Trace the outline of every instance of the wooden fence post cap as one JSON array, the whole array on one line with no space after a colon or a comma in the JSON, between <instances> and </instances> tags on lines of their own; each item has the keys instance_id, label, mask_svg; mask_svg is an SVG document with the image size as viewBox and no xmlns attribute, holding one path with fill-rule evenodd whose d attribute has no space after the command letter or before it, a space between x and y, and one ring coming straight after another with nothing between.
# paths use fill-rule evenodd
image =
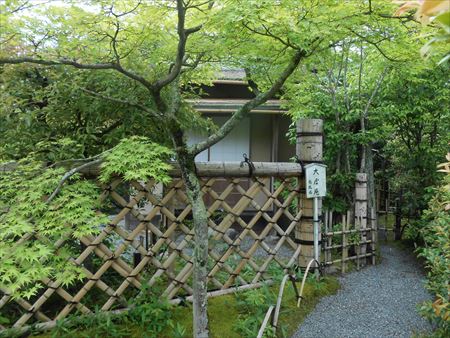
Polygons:
<instances>
[{"instance_id":1,"label":"wooden fence post cap","mask_svg":"<svg viewBox=\"0 0 450 338\"><path fill-rule=\"evenodd\" d=\"M323 132L323 120L321 119L301 119L297 120L296 125L297 133L308 132L324 133Z\"/></svg>"}]
</instances>

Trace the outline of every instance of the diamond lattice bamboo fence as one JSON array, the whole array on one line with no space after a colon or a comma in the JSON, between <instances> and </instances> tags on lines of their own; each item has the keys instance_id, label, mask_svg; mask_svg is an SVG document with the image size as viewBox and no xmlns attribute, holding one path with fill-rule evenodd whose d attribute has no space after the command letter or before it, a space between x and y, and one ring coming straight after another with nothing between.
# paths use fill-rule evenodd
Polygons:
<instances>
[{"instance_id":1,"label":"diamond lattice bamboo fence","mask_svg":"<svg viewBox=\"0 0 450 338\"><path fill-rule=\"evenodd\" d=\"M85 276L82 281L66 288L60 281L43 279L41 292L30 299L12 299L7 290L0 290L0 314L10 317L12 327L18 327L39 323L46 327L72 313L92 314L97 308L104 312L126 308L132 298L138 295L144 283L174 303L192 295L192 284L194 235L191 218L191 208L182 181L174 170L172 183L164 187L152 181L145 182L139 181L125 182L118 177L103 188L101 198L110 217L109 224L99 225L98 233L70 243L75 254L68 263L82 268ZM204 164L198 166L204 198L208 208L209 242L209 289L219 293L235 287L251 287L290 271L296 265L301 248L294 238L294 230L302 216L299 206L301 165L292 163L255 163L252 168L237 164ZM63 237L56 245L62 246L68 243ZM40 240L29 236L24 241Z\"/></svg>"}]
</instances>

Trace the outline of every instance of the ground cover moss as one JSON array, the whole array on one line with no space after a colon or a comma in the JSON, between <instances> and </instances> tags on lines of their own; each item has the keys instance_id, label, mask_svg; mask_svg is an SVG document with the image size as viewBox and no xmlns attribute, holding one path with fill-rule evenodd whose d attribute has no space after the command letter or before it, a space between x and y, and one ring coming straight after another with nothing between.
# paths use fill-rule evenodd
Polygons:
<instances>
[{"instance_id":1,"label":"ground cover moss","mask_svg":"<svg viewBox=\"0 0 450 338\"><path fill-rule=\"evenodd\" d=\"M150 332L145 332L142 327L128 320L121 319L120 315L116 317L105 317L96 324L95 319L88 323L81 321L81 328L73 327L69 329L61 325L58 329L32 336L41 338L62 337L105 337L105 333L109 337L192 337L193 328L192 323L192 305L188 305L171 307L171 316L161 334L155 335ZM286 283L279 320L279 325L282 329L278 336L291 336L303 320L314 308L320 298L336 293L340 285L335 277L324 277L319 283L310 278L304 288L302 304L297 309L294 289L290 283ZM208 310L210 322L210 336L214 338L237 338L242 336L235 328L238 318L248 315L239 305L238 298L249 290L236 294L231 294L209 299ZM269 288L270 292L277 296L279 288L278 283ZM269 307L264 304L264 312ZM301 283L297 283L298 289Z\"/></svg>"}]
</instances>

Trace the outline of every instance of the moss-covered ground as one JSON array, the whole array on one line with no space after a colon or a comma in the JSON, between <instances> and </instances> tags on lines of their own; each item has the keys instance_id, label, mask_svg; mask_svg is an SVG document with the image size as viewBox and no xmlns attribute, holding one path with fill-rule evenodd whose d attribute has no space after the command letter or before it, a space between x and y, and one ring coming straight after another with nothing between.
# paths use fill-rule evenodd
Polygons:
<instances>
[{"instance_id":1,"label":"moss-covered ground","mask_svg":"<svg viewBox=\"0 0 450 338\"><path fill-rule=\"evenodd\" d=\"M321 297L336 293L340 285L335 277L324 277L320 283L310 280L306 285L303 294L303 299L298 309L296 305L295 293L291 284L286 284L279 320L284 332L278 336L290 336L304 319L313 309ZM210 336L224 338L243 337L236 329L236 322L248 315L242 309L240 305L242 301L242 293L226 295L209 299L208 309L210 324ZM191 305L170 307L170 324L163 328L161 333L155 335L150 332L144 332L141 326L128 321L112 325L107 334L110 337L192 337L192 314ZM59 329L36 335L34 337L46 338L55 337L105 337L105 327L101 330L93 325L79 329L73 328L66 331L63 324ZM278 294L279 284L269 287L270 292L274 295ZM173 331L176 326L184 328L184 332L180 334ZM269 307L265 303L263 307Z\"/></svg>"}]
</instances>

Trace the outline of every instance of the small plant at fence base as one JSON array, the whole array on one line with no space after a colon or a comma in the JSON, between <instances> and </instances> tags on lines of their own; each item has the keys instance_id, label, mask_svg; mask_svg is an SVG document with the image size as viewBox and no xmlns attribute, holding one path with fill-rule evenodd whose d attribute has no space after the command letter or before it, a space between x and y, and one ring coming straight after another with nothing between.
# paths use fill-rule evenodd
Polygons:
<instances>
[{"instance_id":1,"label":"small plant at fence base","mask_svg":"<svg viewBox=\"0 0 450 338\"><path fill-rule=\"evenodd\" d=\"M268 307L276 301L276 294L271 291L268 286L263 286L262 288L235 295L237 298L237 303L241 313L233 328L237 332L243 337L254 338L264 318ZM276 337L275 328L269 326L265 331L265 337Z\"/></svg>"}]
</instances>

